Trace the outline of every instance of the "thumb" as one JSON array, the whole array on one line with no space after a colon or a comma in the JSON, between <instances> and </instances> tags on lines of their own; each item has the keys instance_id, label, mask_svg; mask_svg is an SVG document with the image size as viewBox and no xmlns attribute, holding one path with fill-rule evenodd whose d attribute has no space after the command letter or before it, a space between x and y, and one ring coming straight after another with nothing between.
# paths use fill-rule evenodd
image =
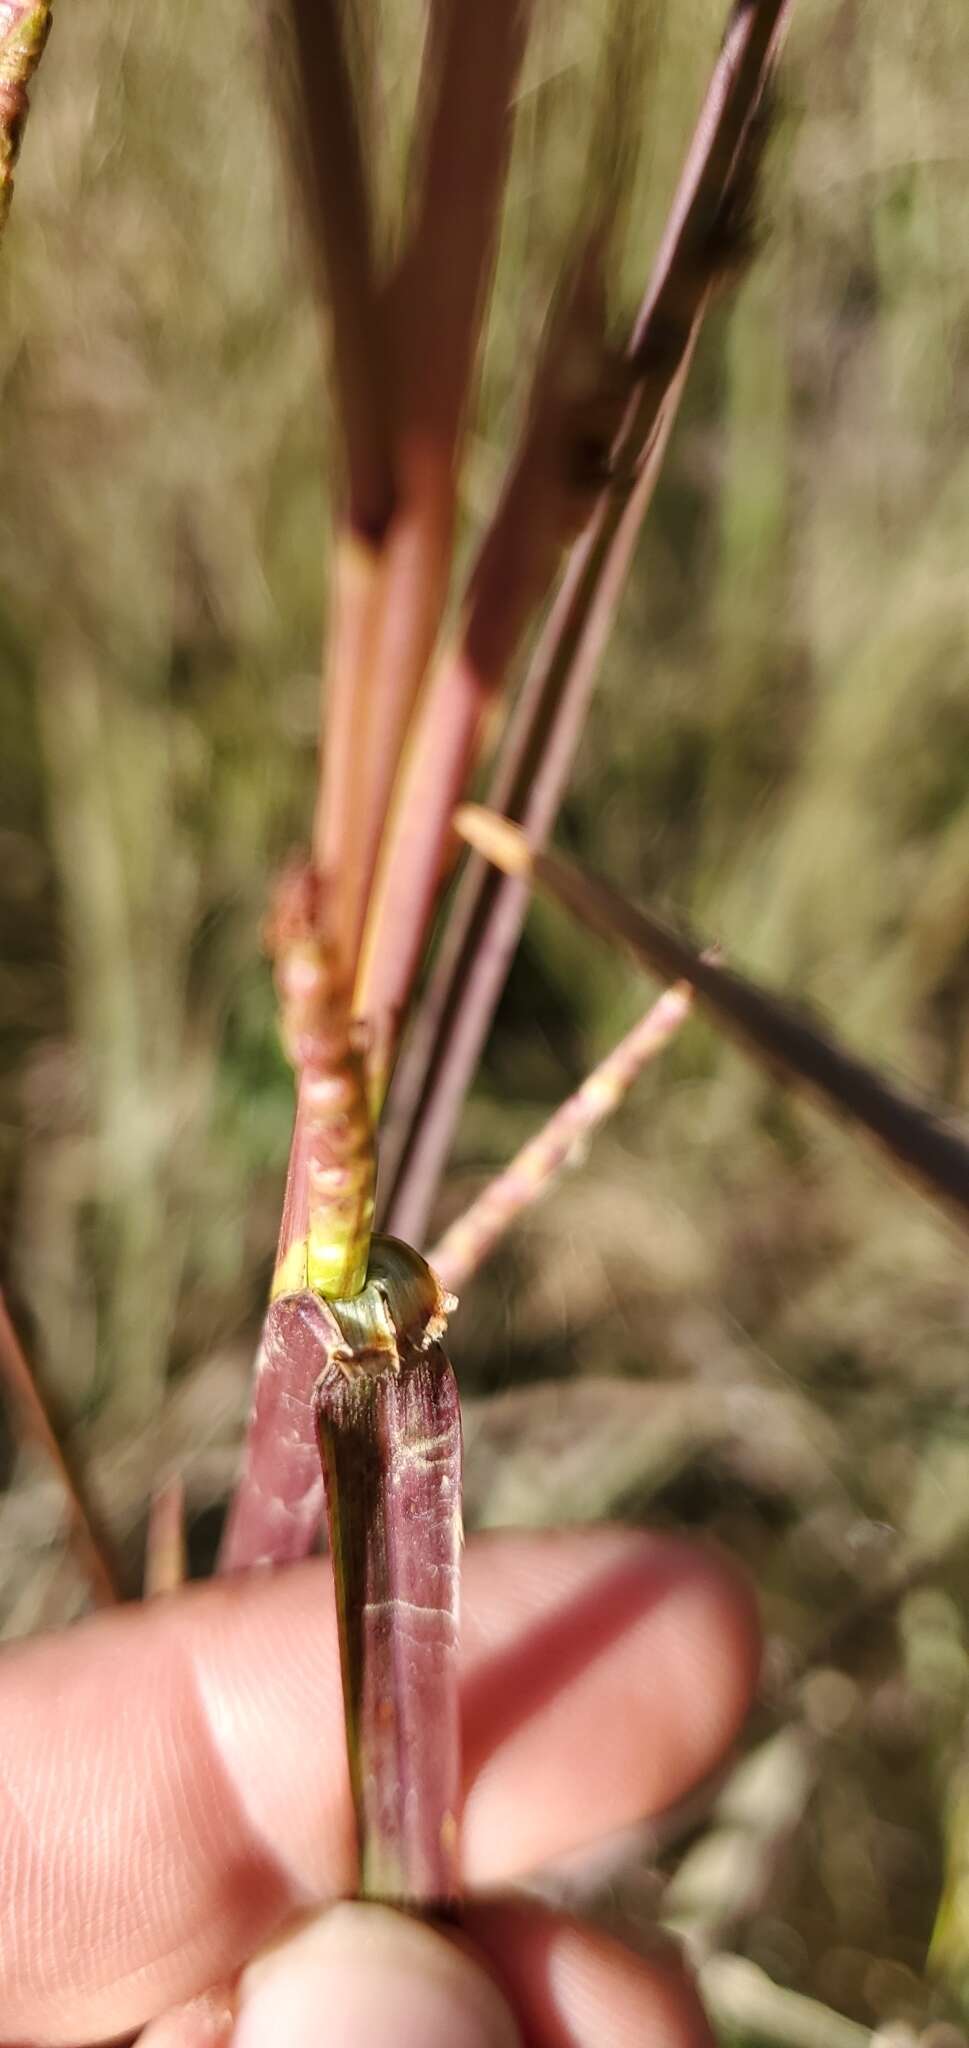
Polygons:
<instances>
[{"instance_id":1,"label":"thumb","mask_svg":"<svg viewBox=\"0 0 969 2048\"><path fill-rule=\"evenodd\" d=\"M521 2048L521 2035L510 2010L485 1969L433 1927L381 1905L345 1903L329 1908L288 1933L247 1967L240 1982L232 2048L266 2048L283 2041L287 2048L378 2048L391 2041L394 2048Z\"/></svg>"}]
</instances>

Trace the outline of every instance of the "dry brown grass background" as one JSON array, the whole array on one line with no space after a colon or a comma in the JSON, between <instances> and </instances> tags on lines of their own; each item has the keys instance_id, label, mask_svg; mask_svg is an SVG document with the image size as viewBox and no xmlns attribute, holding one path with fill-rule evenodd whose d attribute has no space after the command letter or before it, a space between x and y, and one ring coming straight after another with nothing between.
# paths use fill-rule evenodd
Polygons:
<instances>
[{"instance_id":1,"label":"dry brown grass background","mask_svg":"<svg viewBox=\"0 0 969 2048\"><path fill-rule=\"evenodd\" d=\"M311 811L327 518L316 330L287 204L256 38L245 9L91 1L60 9L37 89L0 276L0 718L0 1173L4 1278L29 1346L136 1586L149 1489L176 1466L187 1478L196 1568L206 1564L241 1430L247 1376L270 1270L289 1133L290 1094L259 937L269 878ZM969 1106L969 579L969 161L965 117L969 17L955 0L802 0L788 44L756 265L736 299L709 323L562 817L561 839L632 893L688 913L746 969L812 1001L858 1049L965 1115ZM969 1282L956 1231L838 1130L788 1100L695 1019L590 1153L468 1291L452 1329L468 1403L469 1519L476 1524L644 1515L708 1532L750 1565L763 1594L772 1693L840 1620L937 1549L946 1565L824 1654L790 1717L765 1704L732 1809L679 1872L677 1914L864 2028L952 2009L924 1974L969 1684ZM717 0L635 8L636 48L602 52L630 23L604 0L547 0L522 89L486 369L464 488L469 518L492 502L551 286L594 175L627 181L616 233L616 332L633 307L721 22ZM543 905L533 910L440 1202L445 1220L634 1018L648 992L630 970ZM0 1620L8 1636L69 1619L82 1593L60 1543L57 1488L9 1427L0 1438ZM418 45L410 10L383 0L377 115L385 235L391 240ZM641 1912L646 1868L637 1853L603 1884L609 1910Z\"/></svg>"}]
</instances>

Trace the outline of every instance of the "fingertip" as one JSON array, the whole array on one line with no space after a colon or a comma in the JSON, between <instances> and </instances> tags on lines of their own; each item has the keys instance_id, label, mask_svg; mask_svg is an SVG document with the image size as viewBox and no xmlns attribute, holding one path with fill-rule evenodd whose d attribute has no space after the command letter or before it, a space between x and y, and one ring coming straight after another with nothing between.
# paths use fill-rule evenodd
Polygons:
<instances>
[{"instance_id":1,"label":"fingertip","mask_svg":"<svg viewBox=\"0 0 969 2048\"><path fill-rule=\"evenodd\" d=\"M516 1568L529 1570L530 1625L477 1662L467 1694L466 1749L468 1776L464 1821L465 1867L474 1884L493 1885L667 1808L718 1765L736 1736L757 1682L759 1633L753 1598L743 1577L718 1554L680 1540L621 1530L587 1533L580 1547L562 1538L539 1538L493 1559L497 1582L508 1585ZM546 1572L544 1605L537 1620L537 1584Z\"/></svg>"},{"instance_id":2,"label":"fingertip","mask_svg":"<svg viewBox=\"0 0 969 2048\"><path fill-rule=\"evenodd\" d=\"M496 1983L479 1962L428 1924L380 1905L344 1903L309 1918L277 1940L245 1970L240 1981L232 2048L266 2048L267 2042L284 2042L291 2048L360 2048L360 2044L393 2040L395 2048L523 2048L517 2024Z\"/></svg>"},{"instance_id":3,"label":"fingertip","mask_svg":"<svg viewBox=\"0 0 969 2048\"><path fill-rule=\"evenodd\" d=\"M759 1679L762 1651L762 1635L755 1589L738 1565L716 1549L677 1540L673 1546L683 1562L677 1613L679 1678L682 1697L690 1703L688 1726L699 1775L731 1746L747 1716Z\"/></svg>"}]
</instances>

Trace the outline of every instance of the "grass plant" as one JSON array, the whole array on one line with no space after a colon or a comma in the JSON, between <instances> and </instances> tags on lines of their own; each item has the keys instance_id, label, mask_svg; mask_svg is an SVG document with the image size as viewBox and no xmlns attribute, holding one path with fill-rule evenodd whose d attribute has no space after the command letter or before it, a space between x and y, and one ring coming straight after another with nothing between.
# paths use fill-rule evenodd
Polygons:
<instances>
[{"instance_id":1,"label":"grass plant","mask_svg":"<svg viewBox=\"0 0 969 2048\"><path fill-rule=\"evenodd\" d=\"M863 2038L887 2014L931 2016L920 1967L940 1862L938 1815L965 1692L962 1382L965 1287L951 1231L773 1087L779 1062L803 1080L819 1037L789 1003L808 994L839 1020L813 1083L965 1208L964 1143L893 1081L899 1067L958 1110L965 1099L965 723L955 677L964 610L966 320L952 84L969 50L955 11L820 7L795 15L776 105L766 90L789 9L739 0L725 26L711 0L637 10L614 0L482 7L431 0L423 39L405 8L293 4L259 56L227 9L140 25L95 4L53 37L4 249L4 463L19 499L2 535L12 746L4 751L8 1068L2 1129L10 1291L121 1559L140 1558L150 1495L147 1590L180 1582L182 1511L157 1469L182 1466L192 1566L212 1562L213 1504L229 1490L246 1351L268 1295L245 1459L222 1542L225 1568L282 1564L314 1546L327 1492L364 1890L453 1907L459 1776L453 1682L460 1447L454 1383L440 1347L442 1300L418 1255L444 1226L440 1264L468 1289L454 1330L468 1399L470 1501L477 1520L644 1511L711 1528L759 1571L774 1662L797 1664L815 1832L778 1818L776 1750L757 1781L758 1869L791 1871L788 1921L754 1887L736 1922L709 1898L673 1821L666 1842L726 2039ZM526 1137L529 1191L588 1121L590 1093L533 1128L630 1023L640 992L615 946L592 976L588 941L479 859L456 884L455 803L483 790L542 862L550 830L614 881L598 924L696 988L696 1016L600 1140L590 1176L563 1182L507 1245L508 1161ZM51 1508L25 1448L0 1519L3 1554L48 1555ZM3 1606L12 1631L75 1612L81 1581L40 1571ZM668 895L751 973L712 964L630 905ZM10 148L36 43L20 39L0 83ZM255 941L272 871L285 877L269 922L283 1051ZM871 1634L895 1626L895 1693L864 1662ZM177 339L168 318L190 218L199 230ZM713 1847L739 1825L729 1799L688 1822ZM722 1048L713 1028L738 1005L753 1064ZM322 749L317 757L319 560L326 560ZM881 1888L866 1921L854 1869L862 1847ZM297 1099L282 1228L273 1252L293 1085ZM822 1603L851 1617L850 1641L821 1630ZM82 1579L101 1571L74 1507ZM483 1179L473 1239L455 1218ZM921 1741L935 1774L897 1771Z\"/></svg>"}]
</instances>

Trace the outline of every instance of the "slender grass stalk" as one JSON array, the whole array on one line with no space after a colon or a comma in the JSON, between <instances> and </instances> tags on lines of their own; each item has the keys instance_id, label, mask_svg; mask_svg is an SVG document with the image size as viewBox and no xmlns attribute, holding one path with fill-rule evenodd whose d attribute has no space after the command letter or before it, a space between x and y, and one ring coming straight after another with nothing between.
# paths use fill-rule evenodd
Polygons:
<instances>
[{"instance_id":1,"label":"slender grass stalk","mask_svg":"<svg viewBox=\"0 0 969 2048\"><path fill-rule=\"evenodd\" d=\"M577 545L502 748L488 796L492 807L522 822L536 843L550 830L570 769L601 654L624 583L636 538L653 490L705 311L718 284L733 274L764 144L763 100L789 9L789 0L741 0L734 6L627 354L634 391L612 455L612 474L592 524ZM448 930L417 1021L394 1077L383 1144L382 1223L420 1243L457 1118L517 941L525 896L473 866L454 904Z\"/></svg>"},{"instance_id":2,"label":"slender grass stalk","mask_svg":"<svg viewBox=\"0 0 969 2048\"><path fill-rule=\"evenodd\" d=\"M457 1291L479 1269L524 1210L542 1198L564 1169L574 1163L595 1131L612 1115L645 1066L654 1060L677 1034L692 1008L692 988L684 981L667 989L570 1097L555 1112L539 1132L523 1146L509 1166L493 1178L465 1212L452 1223L430 1253L430 1262L444 1287Z\"/></svg>"},{"instance_id":3,"label":"slender grass stalk","mask_svg":"<svg viewBox=\"0 0 969 2048\"><path fill-rule=\"evenodd\" d=\"M294 162L320 296L331 333L337 421L345 453L347 498L345 519L353 533L377 544L386 530L394 507L395 487L386 335L374 267L371 207L338 0L289 0L296 90L285 110L285 133Z\"/></svg>"},{"instance_id":4,"label":"slender grass stalk","mask_svg":"<svg viewBox=\"0 0 969 2048\"><path fill-rule=\"evenodd\" d=\"M411 1240L422 1241L455 1124L518 940L527 894L477 862L467 868L458 889L429 983L395 1073L381 1136L381 1222ZM605 503L575 549L504 740L492 780L490 796L504 795L510 813L519 815L538 839L550 830L581 731L602 652L610 630L643 519L657 481L685 379L686 364L674 384L637 480L615 520L612 503Z\"/></svg>"},{"instance_id":5,"label":"slender grass stalk","mask_svg":"<svg viewBox=\"0 0 969 2048\"><path fill-rule=\"evenodd\" d=\"M718 1024L787 1084L806 1087L823 1106L854 1122L879 1142L894 1163L916 1178L930 1195L944 1203L964 1225L969 1221L969 1145L957 1132L896 1088L827 1033L776 996L710 958L693 939L675 933L651 915L631 904L608 884L558 857L534 850L518 827L478 806L466 805L456 815L455 826L468 843L507 872L537 883L591 929L610 940L622 942L651 973L687 979Z\"/></svg>"},{"instance_id":6,"label":"slender grass stalk","mask_svg":"<svg viewBox=\"0 0 969 2048\"><path fill-rule=\"evenodd\" d=\"M476 766L491 714L527 623L551 583L563 551L585 523L594 505L628 393L628 378L607 349L602 235L596 230L551 310L517 450L467 584L454 642L443 650L422 694L397 781L370 902L353 1007L369 1023L374 1045L371 1070L374 1099L380 1102L452 842L450 817Z\"/></svg>"},{"instance_id":7,"label":"slender grass stalk","mask_svg":"<svg viewBox=\"0 0 969 2048\"><path fill-rule=\"evenodd\" d=\"M414 200L409 234L384 298L386 331L393 336L392 383L397 507L384 539L365 641L365 660L352 681L353 720L340 713L339 731L352 727L352 759L331 752L329 731L314 846L323 874L340 874L340 951L347 972L355 971L386 814L408 727L439 629L448 581L459 458L492 265L510 138L514 82L524 49L529 7L520 0L435 0L431 8L411 182ZM339 839L332 819L342 819Z\"/></svg>"},{"instance_id":8,"label":"slender grass stalk","mask_svg":"<svg viewBox=\"0 0 969 2048\"><path fill-rule=\"evenodd\" d=\"M64 1495L67 1511L69 1540L76 1560L88 1583L94 1604L100 1608L116 1604L121 1597L115 1572L103 1538L82 1493L78 1479L72 1471L0 1291L0 1375L6 1383L15 1407L23 1436L41 1449L53 1468Z\"/></svg>"},{"instance_id":9,"label":"slender grass stalk","mask_svg":"<svg viewBox=\"0 0 969 2048\"><path fill-rule=\"evenodd\" d=\"M28 89L43 52L51 26L52 14L49 0L0 0L0 235L6 223L13 197L14 173L29 109Z\"/></svg>"},{"instance_id":10,"label":"slender grass stalk","mask_svg":"<svg viewBox=\"0 0 969 2048\"><path fill-rule=\"evenodd\" d=\"M337 397L336 418L344 451L346 502L338 522L329 612L330 630L324 682L329 715L327 753L314 838L315 855L324 876L339 874L366 791L360 768L359 727L382 588L382 544L398 496L393 443L393 392L385 325L374 263L371 205L338 0L289 0L291 79L283 80L276 38L268 53L317 284L328 317ZM344 977L350 977L354 940L349 910L335 921L331 939L341 957Z\"/></svg>"},{"instance_id":11,"label":"slender grass stalk","mask_svg":"<svg viewBox=\"0 0 969 2048\"><path fill-rule=\"evenodd\" d=\"M146 1538L143 1590L146 1599L174 1592L185 1583L187 1572L184 1483L178 1475L174 1475L152 1496Z\"/></svg>"}]
</instances>

